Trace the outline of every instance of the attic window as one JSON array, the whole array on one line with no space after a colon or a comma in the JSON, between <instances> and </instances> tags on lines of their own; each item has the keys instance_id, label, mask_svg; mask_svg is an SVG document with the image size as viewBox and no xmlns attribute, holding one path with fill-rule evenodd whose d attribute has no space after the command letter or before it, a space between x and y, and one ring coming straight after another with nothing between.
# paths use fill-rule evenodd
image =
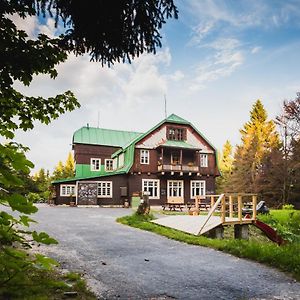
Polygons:
<instances>
[{"instance_id":1,"label":"attic window","mask_svg":"<svg viewBox=\"0 0 300 300\"><path fill-rule=\"evenodd\" d=\"M182 128L178 128L171 127L167 128L167 139L170 140L182 141L185 140L186 133L186 129Z\"/></svg>"}]
</instances>

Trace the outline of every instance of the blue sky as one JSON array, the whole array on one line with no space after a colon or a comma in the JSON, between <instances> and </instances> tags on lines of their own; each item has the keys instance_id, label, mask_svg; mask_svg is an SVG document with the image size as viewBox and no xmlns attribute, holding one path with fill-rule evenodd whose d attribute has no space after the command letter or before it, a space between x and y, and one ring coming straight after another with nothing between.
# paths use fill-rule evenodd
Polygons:
<instances>
[{"instance_id":1,"label":"blue sky","mask_svg":"<svg viewBox=\"0 0 300 300\"><path fill-rule=\"evenodd\" d=\"M79 110L66 114L48 126L38 124L32 132L18 133L17 139L30 147L29 157L36 165L36 169L43 167L52 170L59 160L65 160L70 147L73 131L84 125L97 126L99 112L100 116L100 127L127 130L146 131L161 120L164 116L164 94L167 98L167 114L175 113L190 121L220 150L227 138L235 145L239 143L239 130L248 119L252 104L258 99L262 100L271 119L280 113L281 104L284 99L293 99L300 88L300 1L257 0L245 1L188 0L175 2L179 10L179 19L167 22L162 31L163 46L156 55L144 55L129 64L117 64L112 68L102 68L100 64L89 62L88 56L80 57L70 56L67 62L58 67L59 76L54 81L43 75L37 76L30 87L26 88L16 82L16 86L28 94L35 95L51 96L69 89L74 91L82 106ZM53 20L47 20L41 24L37 19L31 18L24 21L15 18L16 22L32 36L39 32L55 34Z\"/></svg>"}]
</instances>

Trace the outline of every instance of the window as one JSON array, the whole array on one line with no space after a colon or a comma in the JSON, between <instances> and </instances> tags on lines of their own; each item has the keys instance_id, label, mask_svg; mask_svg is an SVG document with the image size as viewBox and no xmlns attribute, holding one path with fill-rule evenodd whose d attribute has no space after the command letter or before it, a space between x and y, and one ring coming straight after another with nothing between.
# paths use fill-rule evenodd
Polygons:
<instances>
[{"instance_id":1,"label":"window","mask_svg":"<svg viewBox=\"0 0 300 300\"><path fill-rule=\"evenodd\" d=\"M120 168L124 166L124 153L121 153L118 158L118 167Z\"/></svg>"},{"instance_id":2,"label":"window","mask_svg":"<svg viewBox=\"0 0 300 300\"><path fill-rule=\"evenodd\" d=\"M112 181L100 181L102 182L98 182L97 195L100 198L112 198Z\"/></svg>"},{"instance_id":3,"label":"window","mask_svg":"<svg viewBox=\"0 0 300 300\"><path fill-rule=\"evenodd\" d=\"M100 169L101 163L101 159L97 158L91 158L91 171L99 171Z\"/></svg>"},{"instance_id":4,"label":"window","mask_svg":"<svg viewBox=\"0 0 300 300\"><path fill-rule=\"evenodd\" d=\"M200 167L208 167L208 155L206 154L200 154Z\"/></svg>"},{"instance_id":5,"label":"window","mask_svg":"<svg viewBox=\"0 0 300 300\"><path fill-rule=\"evenodd\" d=\"M185 140L185 137L186 129L182 128L173 128L169 127L168 129L167 127L167 139L170 140L174 140L181 141Z\"/></svg>"},{"instance_id":6,"label":"window","mask_svg":"<svg viewBox=\"0 0 300 300\"><path fill-rule=\"evenodd\" d=\"M183 198L184 192L183 190L184 186L184 182L181 180L169 180L167 181L168 191L168 198Z\"/></svg>"},{"instance_id":7,"label":"window","mask_svg":"<svg viewBox=\"0 0 300 300\"><path fill-rule=\"evenodd\" d=\"M142 190L149 193L149 199L159 199L160 197L160 183L159 179L143 179L142 182Z\"/></svg>"},{"instance_id":8,"label":"window","mask_svg":"<svg viewBox=\"0 0 300 300\"><path fill-rule=\"evenodd\" d=\"M149 164L149 150L140 150L140 163L143 164Z\"/></svg>"},{"instance_id":9,"label":"window","mask_svg":"<svg viewBox=\"0 0 300 300\"><path fill-rule=\"evenodd\" d=\"M75 196L75 185L61 185L60 188L60 196L71 196L71 195Z\"/></svg>"},{"instance_id":10,"label":"window","mask_svg":"<svg viewBox=\"0 0 300 300\"><path fill-rule=\"evenodd\" d=\"M205 184L206 182L202 180L191 180L191 199L195 199L196 196L205 196L206 192L205 191Z\"/></svg>"},{"instance_id":11,"label":"window","mask_svg":"<svg viewBox=\"0 0 300 300\"><path fill-rule=\"evenodd\" d=\"M105 159L105 171L113 171L114 167L113 169L113 159Z\"/></svg>"}]
</instances>

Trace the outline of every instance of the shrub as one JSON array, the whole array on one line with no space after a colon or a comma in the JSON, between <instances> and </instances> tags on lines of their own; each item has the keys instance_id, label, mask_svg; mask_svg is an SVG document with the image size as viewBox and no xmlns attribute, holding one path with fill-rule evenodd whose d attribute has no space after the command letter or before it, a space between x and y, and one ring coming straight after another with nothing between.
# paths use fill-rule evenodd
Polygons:
<instances>
[{"instance_id":1,"label":"shrub","mask_svg":"<svg viewBox=\"0 0 300 300\"><path fill-rule=\"evenodd\" d=\"M292 204L286 204L282 206L282 209L285 210L293 210L294 209L294 205Z\"/></svg>"}]
</instances>

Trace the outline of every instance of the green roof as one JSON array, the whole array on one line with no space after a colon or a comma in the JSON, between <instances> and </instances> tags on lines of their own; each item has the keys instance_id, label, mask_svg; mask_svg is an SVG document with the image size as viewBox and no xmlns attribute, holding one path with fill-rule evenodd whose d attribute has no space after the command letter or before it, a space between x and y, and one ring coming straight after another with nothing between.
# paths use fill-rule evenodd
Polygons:
<instances>
[{"instance_id":1,"label":"green roof","mask_svg":"<svg viewBox=\"0 0 300 300\"><path fill-rule=\"evenodd\" d=\"M99 128L89 127L82 127L74 133L73 138L73 143L101 145L108 146L123 147L136 138L142 134L138 132L123 131Z\"/></svg>"},{"instance_id":2,"label":"green roof","mask_svg":"<svg viewBox=\"0 0 300 300\"><path fill-rule=\"evenodd\" d=\"M190 149L196 150L200 148L198 148L192 145L187 143L188 142L182 141L171 140L167 140L162 144L160 144L160 146L167 147L173 147L189 149Z\"/></svg>"},{"instance_id":3,"label":"green roof","mask_svg":"<svg viewBox=\"0 0 300 300\"><path fill-rule=\"evenodd\" d=\"M94 144L120 147L123 148L118 150L112 154L112 159L123 152L124 154L124 165L123 167L108 173L102 172L89 176L90 172L84 171L82 173L83 177L77 177L53 181L53 183L65 182L106 176L110 176L127 173L133 164L134 156L135 144L160 126L165 123L170 123L190 125L197 133L203 137L206 141L215 151L217 156L217 152L214 146L204 137L202 133L195 128L192 123L174 114L172 114L144 133L122 131L89 127L83 127L75 132L73 136L73 143ZM183 141L172 141L168 140L161 146L172 147L179 147L191 149L197 149L197 148ZM217 158L216 160L218 164Z\"/></svg>"},{"instance_id":4,"label":"green roof","mask_svg":"<svg viewBox=\"0 0 300 300\"><path fill-rule=\"evenodd\" d=\"M174 114L172 114L169 116L164 120L162 121L166 122L177 123L184 124L188 124L188 125L191 123L186 120Z\"/></svg>"}]
</instances>

